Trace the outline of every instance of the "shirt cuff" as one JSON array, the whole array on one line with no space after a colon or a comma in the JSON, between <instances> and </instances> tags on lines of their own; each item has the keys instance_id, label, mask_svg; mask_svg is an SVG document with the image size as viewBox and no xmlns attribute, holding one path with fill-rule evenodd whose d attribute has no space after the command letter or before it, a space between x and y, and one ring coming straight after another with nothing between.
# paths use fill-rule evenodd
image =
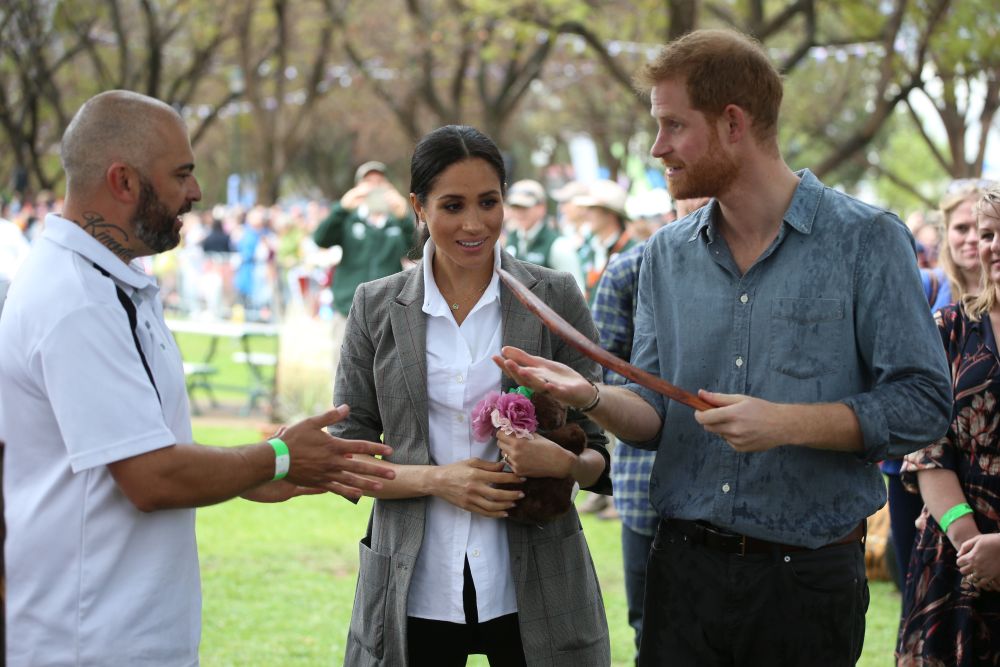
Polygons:
<instances>
[{"instance_id":1,"label":"shirt cuff","mask_svg":"<svg viewBox=\"0 0 1000 667\"><path fill-rule=\"evenodd\" d=\"M862 433L864 451L857 455L863 460L872 464L889 457L889 426L881 407L875 397L865 394L861 394L844 399L842 403L851 408L858 420Z\"/></svg>"},{"instance_id":2,"label":"shirt cuff","mask_svg":"<svg viewBox=\"0 0 1000 667\"><path fill-rule=\"evenodd\" d=\"M665 423L665 407L663 397L658 393L636 383L630 382L621 386L637 395L648 403L657 413L660 419L661 425L660 431L652 438L643 442L634 441L619 437L619 441L638 449L647 450L654 450L658 448L660 442L663 426Z\"/></svg>"}]
</instances>

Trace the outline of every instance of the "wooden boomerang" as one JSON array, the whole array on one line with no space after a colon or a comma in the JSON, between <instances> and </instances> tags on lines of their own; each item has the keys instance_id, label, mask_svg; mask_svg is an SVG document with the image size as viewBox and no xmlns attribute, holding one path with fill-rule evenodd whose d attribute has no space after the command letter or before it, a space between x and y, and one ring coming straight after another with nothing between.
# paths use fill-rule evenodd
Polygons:
<instances>
[{"instance_id":1,"label":"wooden boomerang","mask_svg":"<svg viewBox=\"0 0 1000 667\"><path fill-rule=\"evenodd\" d=\"M497 272L501 279L512 291L516 297L550 329L583 354L607 368L671 399L697 410L705 410L715 407L702 399L613 355L600 347L574 328L515 278L505 270L498 268Z\"/></svg>"}]
</instances>

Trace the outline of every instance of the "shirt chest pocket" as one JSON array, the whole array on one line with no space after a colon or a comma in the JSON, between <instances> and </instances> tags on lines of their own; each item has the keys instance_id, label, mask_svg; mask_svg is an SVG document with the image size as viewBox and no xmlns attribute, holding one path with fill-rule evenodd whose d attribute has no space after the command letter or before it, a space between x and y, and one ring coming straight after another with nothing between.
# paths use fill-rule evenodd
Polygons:
<instances>
[{"instance_id":1,"label":"shirt chest pocket","mask_svg":"<svg viewBox=\"0 0 1000 667\"><path fill-rule=\"evenodd\" d=\"M811 378L834 372L841 363L841 340L844 317L844 303L842 299L820 298L774 298L771 309L769 366L772 370L794 378L803 379Z\"/></svg>"}]
</instances>

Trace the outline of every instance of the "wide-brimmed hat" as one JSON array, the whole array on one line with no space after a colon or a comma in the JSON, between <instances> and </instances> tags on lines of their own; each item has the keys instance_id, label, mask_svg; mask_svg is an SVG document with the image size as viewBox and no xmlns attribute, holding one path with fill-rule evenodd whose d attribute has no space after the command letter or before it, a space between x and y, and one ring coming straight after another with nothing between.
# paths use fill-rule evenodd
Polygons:
<instances>
[{"instance_id":1,"label":"wide-brimmed hat","mask_svg":"<svg viewBox=\"0 0 1000 667\"><path fill-rule=\"evenodd\" d=\"M629 220L630 217L626 210L627 192L622 186L612 180L599 180L589 185L587 194L578 196L572 199L573 204L584 207L590 207L603 208L614 213L622 220Z\"/></svg>"},{"instance_id":2,"label":"wide-brimmed hat","mask_svg":"<svg viewBox=\"0 0 1000 667\"><path fill-rule=\"evenodd\" d=\"M546 200L546 195L544 187L538 182L533 180L522 180L514 183L510 188L507 195L506 202L509 206L528 208L541 204L545 204Z\"/></svg>"},{"instance_id":3,"label":"wide-brimmed hat","mask_svg":"<svg viewBox=\"0 0 1000 667\"><path fill-rule=\"evenodd\" d=\"M381 173L383 175L387 173L387 168L384 163L377 161L368 161L358 167L355 173L355 184L359 183L368 173L375 172Z\"/></svg>"},{"instance_id":4,"label":"wide-brimmed hat","mask_svg":"<svg viewBox=\"0 0 1000 667\"><path fill-rule=\"evenodd\" d=\"M558 202L567 202L572 200L577 197L588 194L588 185L580 181L570 181L558 188L551 193L552 198Z\"/></svg>"}]
</instances>

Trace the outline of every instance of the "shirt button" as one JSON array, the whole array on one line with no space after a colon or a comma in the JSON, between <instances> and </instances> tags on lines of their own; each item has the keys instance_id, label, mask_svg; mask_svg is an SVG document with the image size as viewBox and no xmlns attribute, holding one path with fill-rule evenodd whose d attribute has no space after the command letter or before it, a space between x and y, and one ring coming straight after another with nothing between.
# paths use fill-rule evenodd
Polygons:
<instances>
[{"instance_id":1,"label":"shirt button","mask_svg":"<svg viewBox=\"0 0 1000 667\"><path fill-rule=\"evenodd\" d=\"M746 304L749 300L749 299L748 295L744 293L739 298L741 303Z\"/></svg>"},{"instance_id":2,"label":"shirt button","mask_svg":"<svg viewBox=\"0 0 1000 667\"><path fill-rule=\"evenodd\" d=\"M455 417L456 422L458 422L460 423L464 421L464 415L460 414L457 414Z\"/></svg>"},{"instance_id":3,"label":"shirt button","mask_svg":"<svg viewBox=\"0 0 1000 667\"><path fill-rule=\"evenodd\" d=\"M145 325L147 329L151 329L151 325L149 321L145 321Z\"/></svg>"},{"instance_id":4,"label":"shirt button","mask_svg":"<svg viewBox=\"0 0 1000 667\"><path fill-rule=\"evenodd\" d=\"M725 483L722 487L722 491L725 493L729 493L729 492L731 488L729 484Z\"/></svg>"},{"instance_id":5,"label":"shirt button","mask_svg":"<svg viewBox=\"0 0 1000 667\"><path fill-rule=\"evenodd\" d=\"M464 379L462 375L463 374L457 374L455 378L456 382L460 384L463 383Z\"/></svg>"},{"instance_id":6,"label":"shirt button","mask_svg":"<svg viewBox=\"0 0 1000 667\"><path fill-rule=\"evenodd\" d=\"M472 550L471 554L474 558L478 558L480 555L480 551L478 548Z\"/></svg>"},{"instance_id":7,"label":"shirt button","mask_svg":"<svg viewBox=\"0 0 1000 667\"><path fill-rule=\"evenodd\" d=\"M735 361L735 365L738 367L742 367L743 363L744 363L742 357L737 357Z\"/></svg>"}]
</instances>

